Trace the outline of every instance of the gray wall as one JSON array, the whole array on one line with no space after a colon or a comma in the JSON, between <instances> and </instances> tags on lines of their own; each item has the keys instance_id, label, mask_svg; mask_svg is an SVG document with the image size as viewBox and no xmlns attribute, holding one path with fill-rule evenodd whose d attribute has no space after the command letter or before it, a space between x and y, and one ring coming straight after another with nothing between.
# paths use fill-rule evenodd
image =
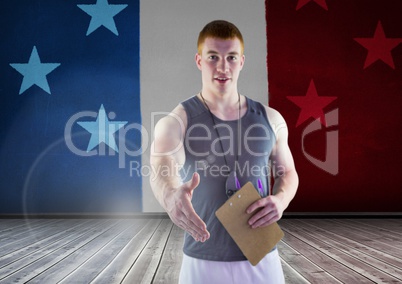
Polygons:
<instances>
[{"instance_id":1,"label":"gray wall","mask_svg":"<svg viewBox=\"0 0 402 284\"><path fill-rule=\"evenodd\" d=\"M265 7L264 1L260 0L243 1L239 0L147 0L141 2L140 20L141 30L141 101L142 123L149 140L144 147L144 152L142 160L142 167L148 167L150 154L149 150L152 139L152 128L159 116L152 117L152 112L169 112L181 101L199 92L201 88L201 75L194 62L198 33L207 22L217 19L223 19L234 23L241 31L244 37L246 61L238 84L240 93L266 104L268 100L268 90L266 63L266 38ZM143 176L143 212L158 212L162 210L153 195L149 183L149 176Z\"/></svg>"}]
</instances>

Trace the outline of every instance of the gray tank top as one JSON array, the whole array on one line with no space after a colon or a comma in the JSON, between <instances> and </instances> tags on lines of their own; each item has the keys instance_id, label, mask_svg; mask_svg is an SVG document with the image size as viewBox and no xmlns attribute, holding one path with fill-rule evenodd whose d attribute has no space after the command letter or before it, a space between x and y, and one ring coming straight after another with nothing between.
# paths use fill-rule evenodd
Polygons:
<instances>
[{"instance_id":1,"label":"gray tank top","mask_svg":"<svg viewBox=\"0 0 402 284\"><path fill-rule=\"evenodd\" d=\"M270 171L269 158L276 141L275 135L269 123L265 109L263 105L246 97L247 111L240 120L224 121L214 115L215 127L210 114L198 97L194 96L182 103L187 115L188 124L184 142L186 161L181 171L181 175L184 181L189 180L194 172L198 172L200 176L200 183L193 193L192 203L196 212L206 224L211 236L209 240L204 243L196 242L189 234L185 233L184 252L188 256L200 259L219 261L237 261L246 259L238 247L216 217L215 212L228 198L226 191L226 181L230 172L236 171L237 176L241 186L251 181L257 189L260 180L266 195L269 191L270 179ZM239 122L241 122L240 135L239 134ZM219 131L217 135L215 128Z\"/></svg>"}]
</instances>

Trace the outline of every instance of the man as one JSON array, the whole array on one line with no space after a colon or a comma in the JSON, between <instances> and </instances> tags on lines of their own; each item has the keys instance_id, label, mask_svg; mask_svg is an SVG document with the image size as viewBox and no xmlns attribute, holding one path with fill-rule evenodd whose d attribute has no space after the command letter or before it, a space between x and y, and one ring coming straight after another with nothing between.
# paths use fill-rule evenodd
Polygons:
<instances>
[{"instance_id":1,"label":"man","mask_svg":"<svg viewBox=\"0 0 402 284\"><path fill-rule=\"evenodd\" d=\"M183 261L180 277L180 283L283 283L284 279L279 257L276 247L255 267L249 263L215 215L216 210L240 187L250 180L259 190L263 198L249 206L246 212L250 214L249 225L253 228L263 227L279 220L295 194L298 184L298 178L291 153L287 143L288 131L283 117L275 110L238 93L237 82L245 61L243 38L237 27L226 21L213 21L205 26L199 35L197 53L194 60L202 75L202 88L201 92L180 104L167 116L160 120L155 128L151 157L151 166L158 170L159 174L151 177L151 186L158 201L167 212L174 223L186 231L185 237ZM270 195L271 170L274 175L273 195Z\"/></svg>"}]
</instances>

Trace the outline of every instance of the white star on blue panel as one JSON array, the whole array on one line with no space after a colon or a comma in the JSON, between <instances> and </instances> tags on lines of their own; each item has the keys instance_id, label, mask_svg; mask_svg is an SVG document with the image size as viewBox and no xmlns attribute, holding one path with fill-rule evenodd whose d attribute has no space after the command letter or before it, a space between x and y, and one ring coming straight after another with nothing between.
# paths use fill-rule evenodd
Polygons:
<instances>
[{"instance_id":1,"label":"white star on blue panel","mask_svg":"<svg viewBox=\"0 0 402 284\"><path fill-rule=\"evenodd\" d=\"M46 76L61 64L59 63L41 63L38 52L37 51L36 46L34 46L29 59L28 63L10 63L11 68L12 67L24 76L19 93L21 95L25 91L31 87L31 86L36 85L41 88L48 93L51 94L49 85Z\"/></svg>"},{"instance_id":2,"label":"white star on blue panel","mask_svg":"<svg viewBox=\"0 0 402 284\"><path fill-rule=\"evenodd\" d=\"M129 5L125 4L120 4L116 5L110 4L109 5L108 0L97 0L96 4L92 4L88 5L82 4L77 5L78 7L92 17L87 31L87 36L97 29L101 26L103 26L111 31L116 35L119 35L115 24L114 17Z\"/></svg>"},{"instance_id":3,"label":"white star on blue panel","mask_svg":"<svg viewBox=\"0 0 402 284\"><path fill-rule=\"evenodd\" d=\"M113 134L116 132L126 124L127 124L127 121L109 121L104 108L103 103L99 110L97 118L95 122L91 121L77 122L79 125L91 133L91 137L87 149L87 153L93 149L98 145L103 142L111 148L116 152L118 152L118 148Z\"/></svg>"}]
</instances>

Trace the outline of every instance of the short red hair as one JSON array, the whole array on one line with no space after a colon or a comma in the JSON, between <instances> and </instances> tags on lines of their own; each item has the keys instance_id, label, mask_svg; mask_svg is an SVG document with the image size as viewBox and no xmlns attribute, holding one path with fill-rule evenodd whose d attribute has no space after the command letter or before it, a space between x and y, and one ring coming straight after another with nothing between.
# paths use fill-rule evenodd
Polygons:
<instances>
[{"instance_id":1,"label":"short red hair","mask_svg":"<svg viewBox=\"0 0 402 284\"><path fill-rule=\"evenodd\" d=\"M243 55L244 49L244 44L243 37L239 29L233 24L227 21L223 20L216 20L209 23L203 28L199 34L197 45L198 49L198 53L201 54L202 50L203 44L206 38L210 37L211 38L216 38L226 40L238 38L241 44L241 52Z\"/></svg>"}]
</instances>

